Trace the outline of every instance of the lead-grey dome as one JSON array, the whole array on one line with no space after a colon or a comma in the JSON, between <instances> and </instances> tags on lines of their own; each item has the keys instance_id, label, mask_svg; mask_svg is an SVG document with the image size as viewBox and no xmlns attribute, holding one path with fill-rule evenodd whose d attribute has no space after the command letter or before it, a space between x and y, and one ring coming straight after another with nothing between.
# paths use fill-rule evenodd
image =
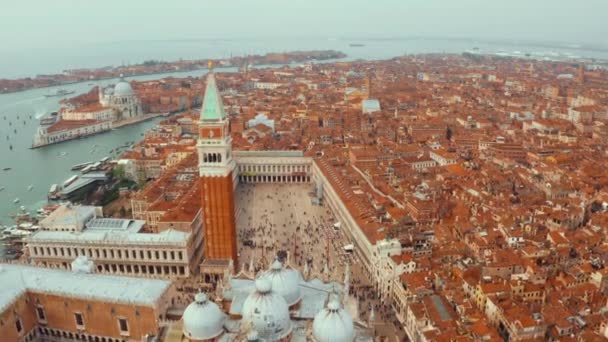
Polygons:
<instances>
[{"instance_id":1,"label":"lead-grey dome","mask_svg":"<svg viewBox=\"0 0 608 342\"><path fill-rule=\"evenodd\" d=\"M225 314L220 310L217 304L209 301L207 295L201 292L195 296L195 301L188 306L185 310L182 317L183 323L183 334L188 338L196 340L206 340L214 338L220 335L223 331L223 325L226 318Z\"/></svg>"},{"instance_id":2,"label":"lead-grey dome","mask_svg":"<svg viewBox=\"0 0 608 342\"><path fill-rule=\"evenodd\" d=\"M301 281L301 277L300 273L292 269L288 269L284 268L281 262L276 259L272 264L270 269L265 272L260 277L270 280L273 292L276 292L282 296L290 307L298 303L301 299L301 295L299 285Z\"/></svg>"},{"instance_id":3,"label":"lead-grey dome","mask_svg":"<svg viewBox=\"0 0 608 342\"><path fill-rule=\"evenodd\" d=\"M341 308L340 303L335 298L330 300L326 307L315 316L313 323L313 335L316 342L350 342L354 341L355 333L353 321L349 314L345 310Z\"/></svg>"},{"instance_id":4,"label":"lead-grey dome","mask_svg":"<svg viewBox=\"0 0 608 342\"><path fill-rule=\"evenodd\" d=\"M260 278L255 281L256 290L250 294L243 303L242 312L242 316L244 321L252 324L254 329L258 332L259 338L265 341L278 341L288 336L291 332L291 324L288 307L284 298L280 295L272 290L272 285L269 279Z\"/></svg>"},{"instance_id":5,"label":"lead-grey dome","mask_svg":"<svg viewBox=\"0 0 608 342\"><path fill-rule=\"evenodd\" d=\"M134 92L130 84L124 80L124 79L121 74L121 76L120 81L115 85L113 94L116 96L129 96L134 95Z\"/></svg>"}]
</instances>

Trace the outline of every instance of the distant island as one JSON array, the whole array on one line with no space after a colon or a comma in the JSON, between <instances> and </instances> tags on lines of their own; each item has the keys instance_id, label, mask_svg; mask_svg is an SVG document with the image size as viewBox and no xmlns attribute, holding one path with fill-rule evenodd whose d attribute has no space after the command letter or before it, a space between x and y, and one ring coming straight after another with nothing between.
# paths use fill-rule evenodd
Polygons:
<instances>
[{"instance_id":1,"label":"distant island","mask_svg":"<svg viewBox=\"0 0 608 342\"><path fill-rule=\"evenodd\" d=\"M347 57L344 53L332 50L316 50L314 51L296 51L281 53L268 53L264 55L237 56L226 59L212 59L180 60L171 62L156 60L150 60L137 64L117 67L111 66L96 68L69 69L60 74L37 75L33 78L29 77L18 79L0 79L0 94L74 83L88 81L115 78L121 75L128 76L135 76L174 72L183 72L204 69L208 68L208 61L213 61L216 67L246 67L250 65L269 65L284 64L337 59Z\"/></svg>"}]
</instances>

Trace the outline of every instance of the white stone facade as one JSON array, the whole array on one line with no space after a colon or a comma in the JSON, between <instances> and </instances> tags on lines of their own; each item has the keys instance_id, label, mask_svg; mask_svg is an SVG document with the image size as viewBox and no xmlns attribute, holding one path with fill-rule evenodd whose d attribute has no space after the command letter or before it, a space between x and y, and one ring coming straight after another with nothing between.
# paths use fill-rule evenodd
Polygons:
<instances>
[{"instance_id":1,"label":"white stone facade","mask_svg":"<svg viewBox=\"0 0 608 342\"><path fill-rule=\"evenodd\" d=\"M121 80L112 88L99 88L99 102L104 107L109 107L117 111L117 120L125 120L134 118L143 115L143 112L141 102L131 87L129 83L125 81L121 76Z\"/></svg>"},{"instance_id":2,"label":"white stone facade","mask_svg":"<svg viewBox=\"0 0 608 342\"><path fill-rule=\"evenodd\" d=\"M130 243L111 243L95 241L85 241L77 242L65 240L67 241L29 241L27 246L32 262L36 265L53 268L69 269L72 261L75 257L85 256L95 263L96 273L165 278L188 277L191 271L190 254L187 241L175 243L140 244Z\"/></svg>"}]
</instances>

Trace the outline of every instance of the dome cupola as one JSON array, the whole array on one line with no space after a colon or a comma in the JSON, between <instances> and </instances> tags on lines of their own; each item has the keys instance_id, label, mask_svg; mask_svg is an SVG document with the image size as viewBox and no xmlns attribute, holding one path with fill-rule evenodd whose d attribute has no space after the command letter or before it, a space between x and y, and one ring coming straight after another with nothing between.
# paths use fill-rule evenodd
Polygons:
<instances>
[{"instance_id":1,"label":"dome cupola","mask_svg":"<svg viewBox=\"0 0 608 342\"><path fill-rule=\"evenodd\" d=\"M266 341L278 341L288 336L291 332L291 324L288 306L284 298L279 294L272 290L272 284L270 280L261 277L255 281L255 290L245 299L242 309L242 315L244 322L251 323L254 330L258 332L259 339Z\"/></svg>"},{"instance_id":2,"label":"dome cupola","mask_svg":"<svg viewBox=\"0 0 608 342\"><path fill-rule=\"evenodd\" d=\"M223 331L223 327L226 316L220 309L217 304L210 301L205 293L200 292L195 297L195 301L188 306L185 310L182 317L183 323L183 332L184 336L191 340L196 340L196 341L212 339L220 335Z\"/></svg>"},{"instance_id":3,"label":"dome cupola","mask_svg":"<svg viewBox=\"0 0 608 342\"><path fill-rule=\"evenodd\" d=\"M355 333L353 321L349 314L343 309L337 299L333 298L329 302L325 308L316 315L313 322L313 336L316 342L350 342L354 341Z\"/></svg>"},{"instance_id":4,"label":"dome cupola","mask_svg":"<svg viewBox=\"0 0 608 342\"><path fill-rule=\"evenodd\" d=\"M130 96L134 95L134 92L130 84L124 80L123 76L121 73L120 81L115 85L113 93L116 96Z\"/></svg>"},{"instance_id":5,"label":"dome cupola","mask_svg":"<svg viewBox=\"0 0 608 342\"><path fill-rule=\"evenodd\" d=\"M276 292L282 296L290 307L298 303L301 299L301 295L299 285L301 281L301 277L300 273L292 269L286 269L279 260L275 260L272 264L269 270L263 273L260 277L267 279L271 282L272 290Z\"/></svg>"}]
</instances>

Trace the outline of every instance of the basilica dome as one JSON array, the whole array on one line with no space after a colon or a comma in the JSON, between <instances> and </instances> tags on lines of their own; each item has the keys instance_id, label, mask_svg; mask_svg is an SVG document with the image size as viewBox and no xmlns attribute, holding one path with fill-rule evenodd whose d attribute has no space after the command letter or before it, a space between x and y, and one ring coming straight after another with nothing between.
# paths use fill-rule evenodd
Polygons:
<instances>
[{"instance_id":1,"label":"basilica dome","mask_svg":"<svg viewBox=\"0 0 608 342\"><path fill-rule=\"evenodd\" d=\"M206 340L214 338L220 335L223 331L223 326L226 316L215 303L209 301L207 295L204 293L198 293L195 297L195 301L188 306L185 310L182 317L183 321L183 333L185 337L195 340Z\"/></svg>"},{"instance_id":2,"label":"basilica dome","mask_svg":"<svg viewBox=\"0 0 608 342\"><path fill-rule=\"evenodd\" d=\"M120 80L116 85L115 85L113 94L116 96L129 96L134 95L134 92L130 84L123 79L122 74Z\"/></svg>"},{"instance_id":3,"label":"basilica dome","mask_svg":"<svg viewBox=\"0 0 608 342\"><path fill-rule=\"evenodd\" d=\"M271 280L264 278L260 278L255 281L255 290L245 300L243 304L242 311L243 321L251 323L258 334L260 339L267 341L278 341L288 336L291 332L291 324L288 306L284 298L273 290Z\"/></svg>"},{"instance_id":4,"label":"basilica dome","mask_svg":"<svg viewBox=\"0 0 608 342\"><path fill-rule=\"evenodd\" d=\"M345 310L341 308L340 303L335 299L331 299L325 308L316 315L313 322L313 335L316 342L350 342L354 341L355 334L353 320Z\"/></svg>"},{"instance_id":5,"label":"basilica dome","mask_svg":"<svg viewBox=\"0 0 608 342\"><path fill-rule=\"evenodd\" d=\"M292 269L288 269L284 268L281 262L276 259L272 264L270 269L262 274L261 277L270 280L271 284L272 290L282 296L290 307L298 303L301 299L301 295L299 285L301 281L301 277L300 273Z\"/></svg>"}]
</instances>

